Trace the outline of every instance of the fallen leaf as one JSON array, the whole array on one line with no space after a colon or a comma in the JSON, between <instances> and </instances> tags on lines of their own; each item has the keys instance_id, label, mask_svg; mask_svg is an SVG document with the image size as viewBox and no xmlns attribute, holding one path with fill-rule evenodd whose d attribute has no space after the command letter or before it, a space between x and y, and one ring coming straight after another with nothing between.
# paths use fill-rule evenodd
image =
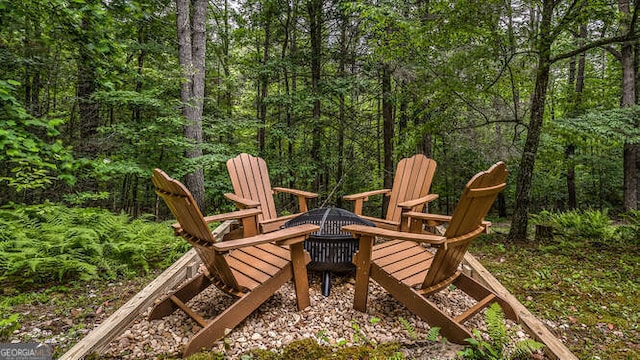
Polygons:
<instances>
[{"instance_id":1,"label":"fallen leaf","mask_svg":"<svg viewBox=\"0 0 640 360\"><path fill-rule=\"evenodd\" d=\"M614 325L612 324L608 324L608 326L609 330L613 330L614 329Z\"/></svg>"},{"instance_id":2,"label":"fallen leaf","mask_svg":"<svg viewBox=\"0 0 640 360\"><path fill-rule=\"evenodd\" d=\"M98 307L95 312L96 314L100 314L101 313L103 309L102 305Z\"/></svg>"}]
</instances>

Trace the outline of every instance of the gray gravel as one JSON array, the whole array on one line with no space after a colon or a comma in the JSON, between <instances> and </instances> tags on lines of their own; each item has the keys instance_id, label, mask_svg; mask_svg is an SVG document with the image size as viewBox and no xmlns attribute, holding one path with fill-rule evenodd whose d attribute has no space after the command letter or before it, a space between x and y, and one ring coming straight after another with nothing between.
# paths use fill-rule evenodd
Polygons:
<instances>
[{"instance_id":1,"label":"gray gravel","mask_svg":"<svg viewBox=\"0 0 640 360\"><path fill-rule=\"evenodd\" d=\"M429 329L428 324L412 314L375 283L370 284L369 311L365 314L352 309L354 281L352 276L333 276L331 294L325 298L320 291L320 276L310 272L310 285L311 307L297 312L292 282L288 283L273 295L270 299L238 326L230 332L226 338L215 343L212 349L226 354L231 359L240 358L240 354L255 348L279 350L294 340L311 338L337 346L347 346L362 343L352 325L356 323L365 339L377 343L395 341L403 344L403 351L408 359L454 359L461 346L453 344L426 340ZM201 328L180 310L160 320L147 321L148 309L120 336L111 343L105 355L126 359L154 358L180 355L189 338ZM231 304L232 298L211 286L188 304L208 319ZM455 312L461 312L462 306L469 306L471 299L459 291L446 291L430 298ZM466 324L472 328L484 328L483 315L478 314ZM508 328L513 326L518 338L526 338L525 333L508 320ZM401 322L401 318L407 320L415 331L412 335Z\"/></svg>"}]
</instances>

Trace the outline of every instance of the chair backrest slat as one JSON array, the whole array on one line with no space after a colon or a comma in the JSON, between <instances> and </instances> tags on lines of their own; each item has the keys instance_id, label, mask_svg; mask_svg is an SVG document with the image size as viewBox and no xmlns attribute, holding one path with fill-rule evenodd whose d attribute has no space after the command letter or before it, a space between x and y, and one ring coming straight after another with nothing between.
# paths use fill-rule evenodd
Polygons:
<instances>
[{"instance_id":1,"label":"chair backrest slat","mask_svg":"<svg viewBox=\"0 0 640 360\"><path fill-rule=\"evenodd\" d=\"M235 194L244 198L259 202L262 213L259 217L259 221L274 219L277 215L274 199L266 162L261 158L243 153L227 161L227 168Z\"/></svg>"},{"instance_id":2,"label":"chair backrest slat","mask_svg":"<svg viewBox=\"0 0 640 360\"><path fill-rule=\"evenodd\" d=\"M444 280L456 272L472 240L482 232L482 222L486 216L499 192L504 188L508 173L505 163L499 162L487 170L475 175L467 184L452 216L444 235L447 239L447 246L440 247L437 251L430 268L423 283L423 288L427 288Z\"/></svg>"},{"instance_id":3,"label":"chair backrest slat","mask_svg":"<svg viewBox=\"0 0 640 360\"><path fill-rule=\"evenodd\" d=\"M159 169L154 169L152 176L152 181L156 189L156 193L163 199L181 226L180 235L193 246L207 268L211 276L215 277L228 286L234 289L241 290L223 255L218 254L209 246L216 241L201 212L190 192L182 183L169 177L166 173Z\"/></svg>"},{"instance_id":4,"label":"chair backrest slat","mask_svg":"<svg viewBox=\"0 0 640 360\"><path fill-rule=\"evenodd\" d=\"M402 202L415 199L426 196L429 192L436 168L436 162L422 154L418 154L408 158L404 158L398 163L394 177L394 181L389 200L389 206L387 210L386 219L395 222L400 222L401 216L401 210L397 205ZM414 211L422 211L422 209L414 209Z\"/></svg>"}]
</instances>

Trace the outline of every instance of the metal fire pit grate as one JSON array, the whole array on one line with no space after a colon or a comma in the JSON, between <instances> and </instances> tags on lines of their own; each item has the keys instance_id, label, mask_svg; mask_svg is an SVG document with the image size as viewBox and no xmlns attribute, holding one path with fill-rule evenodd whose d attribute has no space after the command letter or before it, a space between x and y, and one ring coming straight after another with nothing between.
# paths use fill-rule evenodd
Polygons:
<instances>
[{"instance_id":1,"label":"metal fire pit grate","mask_svg":"<svg viewBox=\"0 0 640 360\"><path fill-rule=\"evenodd\" d=\"M311 259L309 269L323 272L323 280L322 291L324 296L328 296L330 291L330 272L341 272L350 271L355 268L352 262L353 255L358 249L358 242L350 233L341 231L342 226L353 224L358 224L370 226L376 226L372 222L361 218L351 212L336 208L322 208L312 210L286 222L283 227L290 227L303 224L314 224L320 226L319 230L311 234L304 244L305 249L309 252Z\"/></svg>"}]
</instances>

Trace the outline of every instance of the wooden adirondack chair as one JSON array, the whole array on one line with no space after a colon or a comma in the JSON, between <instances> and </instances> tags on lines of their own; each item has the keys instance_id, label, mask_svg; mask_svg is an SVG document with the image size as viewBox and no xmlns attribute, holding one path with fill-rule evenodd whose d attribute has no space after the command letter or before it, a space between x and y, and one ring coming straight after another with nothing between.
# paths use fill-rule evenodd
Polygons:
<instances>
[{"instance_id":1,"label":"wooden adirondack chair","mask_svg":"<svg viewBox=\"0 0 640 360\"><path fill-rule=\"evenodd\" d=\"M303 242L310 233L319 230L317 225L303 225L265 234L229 240L217 241L208 226L210 222L238 219L244 222L244 236L254 235L257 231L255 218L261 213L258 209L248 209L225 214L203 217L191 194L185 186L178 181L172 179L159 169L155 169L152 178L157 194L163 198L179 223L173 226L176 235L181 236L193 246L202 260L206 269L204 273L193 278L155 306L149 315L150 319L158 319L170 314L180 308L203 328L191 338L184 351L185 357L213 344L217 340L225 336L225 329L232 329L254 311L285 283L293 277L297 299L297 305L300 310L310 305L306 264L311 260L303 248ZM186 305L188 301L212 284L224 292L237 298L235 302L211 320L206 320Z\"/></svg>"},{"instance_id":2,"label":"wooden adirondack chair","mask_svg":"<svg viewBox=\"0 0 640 360\"><path fill-rule=\"evenodd\" d=\"M417 154L412 157L402 159L397 166L392 189L385 189L369 191L357 194L349 195L343 197L344 200L354 201L354 213L366 219L374 222L377 227L395 230L399 230L403 212L412 211L421 212L426 204L438 198L437 194L429 194L429 192L436 168L436 162L421 154ZM369 196L384 194L390 197L385 219L376 218L362 215L362 209L364 201L368 201Z\"/></svg>"},{"instance_id":3,"label":"wooden adirondack chair","mask_svg":"<svg viewBox=\"0 0 640 360\"><path fill-rule=\"evenodd\" d=\"M265 233L279 229L284 222L295 217L301 213L308 211L307 199L315 198L319 195L310 192L280 187L271 187L267 166L265 161L261 158L243 153L227 161L227 168L235 194L225 194L225 197L234 202L239 209L258 208L262 211L258 216L261 232ZM276 211L275 203L273 195L277 193L288 193L296 196L299 203L299 213L279 217Z\"/></svg>"},{"instance_id":4,"label":"wooden adirondack chair","mask_svg":"<svg viewBox=\"0 0 640 360\"><path fill-rule=\"evenodd\" d=\"M344 226L343 230L354 233L359 239L359 252L353 257L357 268L354 301L354 308L366 313L369 278L373 279L415 314L419 316L431 325L440 327L442 335L452 342L462 343L473 334L462 324L467 320L495 301L501 305L507 317L516 320L517 316L509 304L492 291L465 274L461 273L459 268L464 255L472 240L484 231L483 219L492 205L497 195L505 186L507 175L505 163L499 162L486 171L475 175L467 184L446 230L444 236L423 233L420 222L429 219L431 214L409 212L403 215L410 218L413 230L420 230L419 233L402 232L356 225ZM478 302L463 313L452 317L437 307L427 296L448 287L451 283ZM373 246L375 236L395 239ZM434 254L425 248L425 243L439 247ZM416 221L420 226L413 226Z\"/></svg>"}]
</instances>

